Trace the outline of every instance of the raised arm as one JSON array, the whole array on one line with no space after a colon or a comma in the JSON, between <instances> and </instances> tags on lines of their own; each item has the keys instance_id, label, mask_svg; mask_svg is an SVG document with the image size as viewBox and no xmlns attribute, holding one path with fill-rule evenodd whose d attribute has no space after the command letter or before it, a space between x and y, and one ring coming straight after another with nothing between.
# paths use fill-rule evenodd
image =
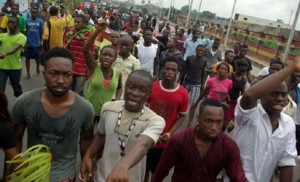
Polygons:
<instances>
[{"instance_id":1,"label":"raised arm","mask_svg":"<svg viewBox=\"0 0 300 182\"><path fill-rule=\"evenodd\" d=\"M95 68L97 64L91 51L91 48L95 41L95 40L99 34L99 33L105 29L107 25L105 21L106 20L100 20L98 25L96 29L91 36L87 41L84 46L83 48L83 52L85 57L85 62L87 66L88 70L88 73L91 74L93 73ZM90 76L89 74L88 76Z\"/></svg>"},{"instance_id":2,"label":"raised arm","mask_svg":"<svg viewBox=\"0 0 300 182\"><path fill-rule=\"evenodd\" d=\"M261 98L262 96L275 88L282 82L290 75L295 72L300 70L300 58L298 55L293 63L292 61L288 66L287 66L283 69L273 74L272 74L258 82L247 90L242 97L240 103L242 108L245 109L250 109L255 107L257 103L257 100Z\"/></svg>"}]
</instances>

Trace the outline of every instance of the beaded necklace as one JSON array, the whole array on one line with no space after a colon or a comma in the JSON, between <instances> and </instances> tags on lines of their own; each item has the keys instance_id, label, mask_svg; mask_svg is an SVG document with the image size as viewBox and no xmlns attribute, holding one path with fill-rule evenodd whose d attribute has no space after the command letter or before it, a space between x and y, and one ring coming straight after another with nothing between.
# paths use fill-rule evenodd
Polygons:
<instances>
[{"instance_id":1,"label":"beaded necklace","mask_svg":"<svg viewBox=\"0 0 300 182\"><path fill-rule=\"evenodd\" d=\"M139 119L140 116L142 116L144 112L144 108L143 108L140 113L139 117L138 117L133 118L131 122L127 132L126 133L123 137L123 139L119 133L118 142L121 150L120 154L122 157L125 156L125 142L128 137L132 131L135 126L136 126L136 122L135 121ZM123 108L125 107L122 107L119 113L117 122L116 129L120 128L122 114L123 112Z\"/></svg>"}]
</instances>

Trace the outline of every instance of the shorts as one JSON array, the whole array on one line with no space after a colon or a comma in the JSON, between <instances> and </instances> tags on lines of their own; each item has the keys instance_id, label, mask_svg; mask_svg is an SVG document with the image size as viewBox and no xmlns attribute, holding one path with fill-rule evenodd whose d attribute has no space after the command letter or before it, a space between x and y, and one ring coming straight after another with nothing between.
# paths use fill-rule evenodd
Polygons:
<instances>
[{"instance_id":1,"label":"shorts","mask_svg":"<svg viewBox=\"0 0 300 182\"><path fill-rule=\"evenodd\" d=\"M200 95L201 87L201 85L193 85L185 83L183 83L183 88L184 86L189 93L190 98L189 100L189 104L191 105L195 103Z\"/></svg>"},{"instance_id":2,"label":"shorts","mask_svg":"<svg viewBox=\"0 0 300 182\"><path fill-rule=\"evenodd\" d=\"M146 173L149 173L151 171L152 175L154 173L157 167L161 157L162 153L165 150L162 148L153 148L149 150L147 154L146 169Z\"/></svg>"},{"instance_id":3,"label":"shorts","mask_svg":"<svg viewBox=\"0 0 300 182\"><path fill-rule=\"evenodd\" d=\"M40 48L38 47L27 47L26 51L24 52L24 56L28 59L38 59L40 55Z\"/></svg>"}]
</instances>

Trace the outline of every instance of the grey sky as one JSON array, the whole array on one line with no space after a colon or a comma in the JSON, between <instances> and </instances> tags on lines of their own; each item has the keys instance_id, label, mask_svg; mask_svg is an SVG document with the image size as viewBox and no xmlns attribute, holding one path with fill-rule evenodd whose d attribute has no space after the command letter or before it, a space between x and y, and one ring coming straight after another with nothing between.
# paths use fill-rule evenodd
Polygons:
<instances>
[{"instance_id":1,"label":"grey sky","mask_svg":"<svg viewBox=\"0 0 300 182\"><path fill-rule=\"evenodd\" d=\"M234 12L247 15L275 21L280 18L284 23L288 23L290 18L291 13L292 9L293 11L292 17L289 24L292 24L297 8L299 0L237 0L236 11ZM201 12L207 10L217 14L217 16L226 17L230 17L234 1L235 0L202 0ZM175 0L174 6L179 9L183 6L188 4L188 0ZM160 1L163 1L163 6L168 8L170 4L170 0L151 0L152 4L156 4ZM193 0L193 9L198 10L200 2L200 0ZM300 30L300 23L298 17L297 30ZM141 0L136 0L136 3L140 4ZM149 0L145 0L146 4Z\"/></svg>"}]
</instances>

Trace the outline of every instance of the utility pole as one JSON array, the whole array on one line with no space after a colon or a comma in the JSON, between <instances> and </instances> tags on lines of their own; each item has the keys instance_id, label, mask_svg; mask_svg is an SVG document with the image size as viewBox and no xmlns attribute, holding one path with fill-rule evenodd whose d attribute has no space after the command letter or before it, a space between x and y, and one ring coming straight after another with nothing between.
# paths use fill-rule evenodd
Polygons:
<instances>
[{"instance_id":1,"label":"utility pole","mask_svg":"<svg viewBox=\"0 0 300 182\"><path fill-rule=\"evenodd\" d=\"M227 46L228 38L229 36L232 23L233 16L237 0L234 0L234 4L232 9L232 13L231 14L229 24L227 30L225 39L224 44L224 50Z\"/></svg>"},{"instance_id":2,"label":"utility pole","mask_svg":"<svg viewBox=\"0 0 300 182\"><path fill-rule=\"evenodd\" d=\"M193 0L191 0L190 4L189 5L189 9L187 19L187 23L186 21L185 27L187 27L188 29L190 18L191 12L192 10Z\"/></svg>"},{"instance_id":3,"label":"utility pole","mask_svg":"<svg viewBox=\"0 0 300 182\"><path fill-rule=\"evenodd\" d=\"M174 17L175 15L174 16L175 12L174 6L175 0L173 0L172 7L171 18L172 16L173 21L175 21Z\"/></svg>"},{"instance_id":4,"label":"utility pole","mask_svg":"<svg viewBox=\"0 0 300 182\"><path fill-rule=\"evenodd\" d=\"M170 2L169 10L168 13L167 20L170 21L171 12L172 6L172 0Z\"/></svg>"},{"instance_id":5,"label":"utility pole","mask_svg":"<svg viewBox=\"0 0 300 182\"><path fill-rule=\"evenodd\" d=\"M163 0L161 0L160 3L160 17L158 18L161 18L163 6Z\"/></svg>"},{"instance_id":6,"label":"utility pole","mask_svg":"<svg viewBox=\"0 0 300 182\"><path fill-rule=\"evenodd\" d=\"M200 17L200 11L202 4L202 0L200 0L200 4L199 5L197 19L201 18Z\"/></svg>"},{"instance_id":7,"label":"utility pole","mask_svg":"<svg viewBox=\"0 0 300 182\"><path fill-rule=\"evenodd\" d=\"M289 26L290 24L291 18L293 13L293 9L292 9L288 23Z\"/></svg>"},{"instance_id":8,"label":"utility pole","mask_svg":"<svg viewBox=\"0 0 300 182\"><path fill-rule=\"evenodd\" d=\"M283 57L283 61L285 64L288 60L288 55L290 48L291 43L293 39L294 34L296 25L297 24L300 8L300 0L299 0L297 9L294 20L291 30L288 41L286 47L285 52Z\"/></svg>"}]
</instances>

